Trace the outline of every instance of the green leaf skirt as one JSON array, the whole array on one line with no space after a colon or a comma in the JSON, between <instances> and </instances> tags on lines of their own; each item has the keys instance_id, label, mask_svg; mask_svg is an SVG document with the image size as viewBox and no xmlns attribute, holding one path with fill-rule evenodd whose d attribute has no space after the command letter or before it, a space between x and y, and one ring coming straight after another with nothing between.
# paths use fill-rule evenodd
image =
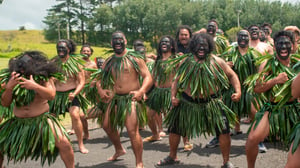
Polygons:
<instances>
[{"instance_id":1,"label":"green leaf skirt","mask_svg":"<svg viewBox=\"0 0 300 168\"><path fill-rule=\"evenodd\" d=\"M142 126L144 126L147 122L147 112L145 103L141 101L139 102L132 102L132 95L127 94L123 95L120 95L116 94L113 98L108 106L109 109L107 110L110 110L110 123L112 127L112 128L116 129L121 130L124 128L127 114L128 115L131 115L132 108L131 104L134 103L135 103L136 112L139 125Z\"/></svg>"},{"instance_id":2,"label":"green leaf skirt","mask_svg":"<svg viewBox=\"0 0 300 168\"><path fill-rule=\"evenodd\" d=\"M292 144L293 143L292 149L292 153L294 153L297 149L299 145L300 141L300 122L298 122L293 128L290 133L288 137L289 137L288 140L288 144Z\"/></svg>"},{"instance_id":3,"label":"green leaf skirt","mask_svg":"<svg viewBox=\"0 0 300 168\"><path fill-rule=\"evenodd\" d=\"M68 96L70 92L74 91L75 90L72 90L63 92L56 91L56 95L54 99L48 102L50 107L50 112L58 117L61 113L64 117L65 115L65 113L68 112L69 108L70 107L72 102L69 101ZM87 99L81 94L77 94L75 98L77 98L80 103L80 107L84 113L85 113L89 105L89 103Z\"/></svg>"},{"instance_id":4,"label":"green leaf skirt","mask_svg":"<svg viewBox=\"0 0 300 168\"><path fill-rule=\"evenodd\" d=\"M169 128L176 127L178 132L182 135L186 136L191 138L203 135L206 137L208 135L216 135L216 131L221 132L226 127L225 122L223 118L223 113L227 119L229 123L230 127L233 127L236 121L236 117L235 113L226 106L220 98L211 98L208 102L198 103L192 102L182 97L178 106L172 108L170 112L166 116L164 122Z\"/></svg>"},{"instance_id":5,"label":"green leaf skirt","mask_svg":"<svg viewBox=\"0 0 300 168\"><path fill-rule=\"evenodd\" d=\"M41 164L44 165L45 161L48 160L48 164L54 163L58 154L58 148L55 147L55 137L48 122L49 118L55 127L55 135L58 128L62 131L65 136L69 138L63 126L59 122L56 118L48 113L45 113L37 117L31 118L20 118L14 117L4 122L0 125L0 151L5 155L7 155L8 163L13 160L15 163L19 161L27 160L29 158L33 160L37 160L41 157Z\"/></svg>"},{"instance_id":6,"label":"green leaf skirt","mask_svg":"<svg viewBox=\"0 0 300 168\"><path fill-rule=\"evenodd\" d=\"M15 105L14 103L10 103L12 104L8 107L5 107L1 105L0 106L0 118L3 119L8 119L13 117L14 116L13 113L13 109Z\"/></svg>"},{"instance_id":7,"label":"green leaf skirt","mask_svg":"<svg viewBox=\"0 0 300 168\"><path fill-rule=\"evenodd\" d=\"M294 126L299 122L300 118L300 103L298 103L296 99L294 102L291 102L287 103L280 108L277 108L277 104L267 103L265 103L263 107L256 113L255 118L250 127L249 128L248 133L252 127L252 126L255 122L254 130L255 129L261 120L265 112L268 111L269 113L268 117L269 119L270 130L269 135L270 140L273 141L277 140L279 138L281 142L286 142L288 134L289 134Z\"/></svg>"},{"instance_id":8,"label":"green leaf skirt","mask_svg":"<svg viewBox=\"0 0 300 168\"><path fill-rule=\"evenodd\" d=\"M148 98L145 102L147 106L151 109L155 111L159 114L162 112L168 112L171 106L171 88L162 88L154 87L154 88L148 95L147 94Z\"/></svg>"}]
</instances>

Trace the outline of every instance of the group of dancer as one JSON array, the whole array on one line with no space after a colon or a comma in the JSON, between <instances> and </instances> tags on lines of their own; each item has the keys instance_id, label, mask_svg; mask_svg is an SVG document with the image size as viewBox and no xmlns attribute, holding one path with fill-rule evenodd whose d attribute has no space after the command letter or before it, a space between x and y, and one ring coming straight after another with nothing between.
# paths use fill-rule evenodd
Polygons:
<instances>
[{"instance_id":1,"label":"group of dancer","mask_svg":"<svg viewBox=\"0 0 300 168\"><path fill-rule=\"evenodd\" d=\"M300 155L300 115L298 99L300 95L299 55L298 46L300 30L294 26L289 26L278 32L271 38L271 25L266 23L262 26L252 25L247 28L239 30L237 34L237 43L230 45L227 39L221 34L217 34L218 26L216 20L210 20L206 28L193 33L191 28L186 25L179 26L175 38L168 35L162 36L158 43L156 55L148 55L142 40L135 40L133 49L128 49L126 35L119 30L112 34L111 44L114 54L105 60L99 59L95 62L89 58L94 53L90 45L82 45L81 54L75 55L76 45L72 40L59 40L56 46L57 56L50 60L40 51L27 51L9 60L8 68L1 71L1 116L2 122L0 126L0 166L6 154L8 161L22 161L30 158L41 159L42 166L47 160L49 164L54 162L59 153L66 167L74 167L74 153L67 132L59 121L68 111L71 117L72 127L77 137L80 152L85 154L89 152L84 146L83 139L89 139L87 118L97 118L114 146L115 152L107 161L113 161L127 153L120 140L120 132L126 127L130 140L135 158L137 168L143 168L143 142L151 142L159 140L166 135L163 129L163 123L168 129L170 151L167 157L154 164L158 167L180 163L176 153L182 136L185 150L192 150L191 139L203 135L212 135L216 136L206 147L219 145L223 159L222 168L234 168L229 158L231 143L231 135L240 133L240 118L248 115L251 121L246 147L247 162L249 168L254 168L259 145L267 137L272 141L279 141L290 147L286 168L300 167L299 159ZM142 139L139 129L148 124L153 136ZM265 38L260 38L260 30L265 31Z\"/></svg>"}]
</instances>

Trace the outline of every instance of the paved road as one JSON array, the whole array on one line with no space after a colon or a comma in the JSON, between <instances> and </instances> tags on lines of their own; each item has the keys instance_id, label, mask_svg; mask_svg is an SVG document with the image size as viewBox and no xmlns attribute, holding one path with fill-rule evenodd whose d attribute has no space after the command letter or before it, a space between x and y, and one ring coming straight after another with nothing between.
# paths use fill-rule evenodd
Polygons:
<instances>
[{"instance_id":1,"label":"paved road","mask_svg":"<svg viewBox=\"0 0 300 168\"><path fill-rule=\"evenodd\" d=\"M114 149L103 130L94 122L89 121L90 123L90 139L85 141L86 147L91 151L87 154L81 154L78 150L78 148L75 135L71 135L71 139L73 143L75 155L75 162L76 168L135 168L135 160L127 133L123 131L121 139L125 149L127 150L127 154L121 157L119 161L110 162L106 161L107 158L114 154ZM217 168L221 167L222 159L219 148L210 149L205 148L205 144L212 138L210 137L207 138L202 137L191 140L194 144L194 148L190 153L182 152L183 144L180 143L178 154L178 157L181 161L181 163L175 166L167 166L173 168ZM268 153L259 154L256 163L257 168L283 168L286 162L287 152L280 146L275 146L271 143L264 143L268 148ZM160 141L152 143L144 143L144 150L143 157L145 168L153 168L156 162L168 155L169 150L168 141L168 135ZM244 133L233 137L232 138L232 144L230 158L231 162L237 167L242 168L246 168L246 159L244 145L247 137L245 133L249 125L244 125L241 126ZM41 166L39 161L29 161L15 164L11 161L9 165L6 165L7 168L40 168ZM62 168L65 166L59 156L56 161L52 166L45 165L44 168ZM141 131L141 135L144 137L151 135L149 129ZM65 126L68 128L71 126Z\"/></svg>"}]
</instances>

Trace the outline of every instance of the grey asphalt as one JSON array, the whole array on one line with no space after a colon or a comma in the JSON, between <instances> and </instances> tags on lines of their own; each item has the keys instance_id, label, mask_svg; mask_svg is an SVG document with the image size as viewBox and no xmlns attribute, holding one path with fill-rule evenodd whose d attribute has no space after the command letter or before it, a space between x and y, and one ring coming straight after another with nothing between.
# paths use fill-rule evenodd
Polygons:
<instances>
[{"instance_id":1,"label":"grey asphalt","mask_svg":"<svg viewBox=\"0 0 300 168\"><path fill-rule=\"evenodd\" d=\"M72 141L75 155L75 168L135 168L135 160L129 139L125 129L122 133L121 141L124 147L127 151L127 154L120 157L118 161L108 162L110 161L105 160L114 154L114 148L105 133L103 129L98 127L97 123L91 120L89 121L90 131L90 139L85 141L85 145L89 150L89 154L81 154L78 149L75 135L70 136ZM178 157L180 160L180 164L171 166L165 166L168 168L220 168L222 164L222 157L219 148L205 148L205 144L213 137L200 137L190 140L194 145L194 149L190 152L183 152L183 142L180 143L178 151ZM270 143L265 143L268 149L267 153L259 153L257 158L256 165L257 168L283 168L286 162L287 156L287 152L281 145ZM144 143L143 159L145 168L153 168L157 162L167 156L169 152L168 139L168 135L161 140L151 143ZM230 160L237 168L246 168L245 142L246 142L247 136L246 132L249 125L243 123L241 126L243 133L232 137ZM33 161L29 160L26 162L16 163L10 162L9 165L4 165L8 168L38 168L42 167L39 161ZM55 163L49 166L45 163L44 168L61 168L65 167L59 156ZM146 137L152 135L148 128L144 130L140 131L142 137ZM3 163L7 163L6 157ZM66 126L66 128L70 128L70 126Z\"/></svg>"}]
</instances>

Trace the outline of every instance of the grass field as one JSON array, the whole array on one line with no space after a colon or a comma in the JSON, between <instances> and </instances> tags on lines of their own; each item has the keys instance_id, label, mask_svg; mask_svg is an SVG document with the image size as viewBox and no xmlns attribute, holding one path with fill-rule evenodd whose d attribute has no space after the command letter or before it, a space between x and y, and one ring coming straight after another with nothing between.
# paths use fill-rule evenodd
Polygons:
<instances>
[{"instance_id":1,"label":"grass field","mask_svg":"<svg viewBox=\"0 0 300 168\"><path fill-rule=\"evenodd\" d=\"M56 56L56 44L52 43L50 43L44 39L43 32L44 31L38 30L26 30L22 31L16 30L12 30L14 31L0 31L0 67L1 69L7 67L7 65L9 58L16 56L22 52L29 50L38 50L43 52L50 58ZM110 48L107 48L92 46L94 50L94 55L93 53L92 60L94 57L98 57L100 56L106 58L109 56L105 54ZM79 53L81 46L79 45L78 44L76 53Z\"/></svg>"}]
</instances>

